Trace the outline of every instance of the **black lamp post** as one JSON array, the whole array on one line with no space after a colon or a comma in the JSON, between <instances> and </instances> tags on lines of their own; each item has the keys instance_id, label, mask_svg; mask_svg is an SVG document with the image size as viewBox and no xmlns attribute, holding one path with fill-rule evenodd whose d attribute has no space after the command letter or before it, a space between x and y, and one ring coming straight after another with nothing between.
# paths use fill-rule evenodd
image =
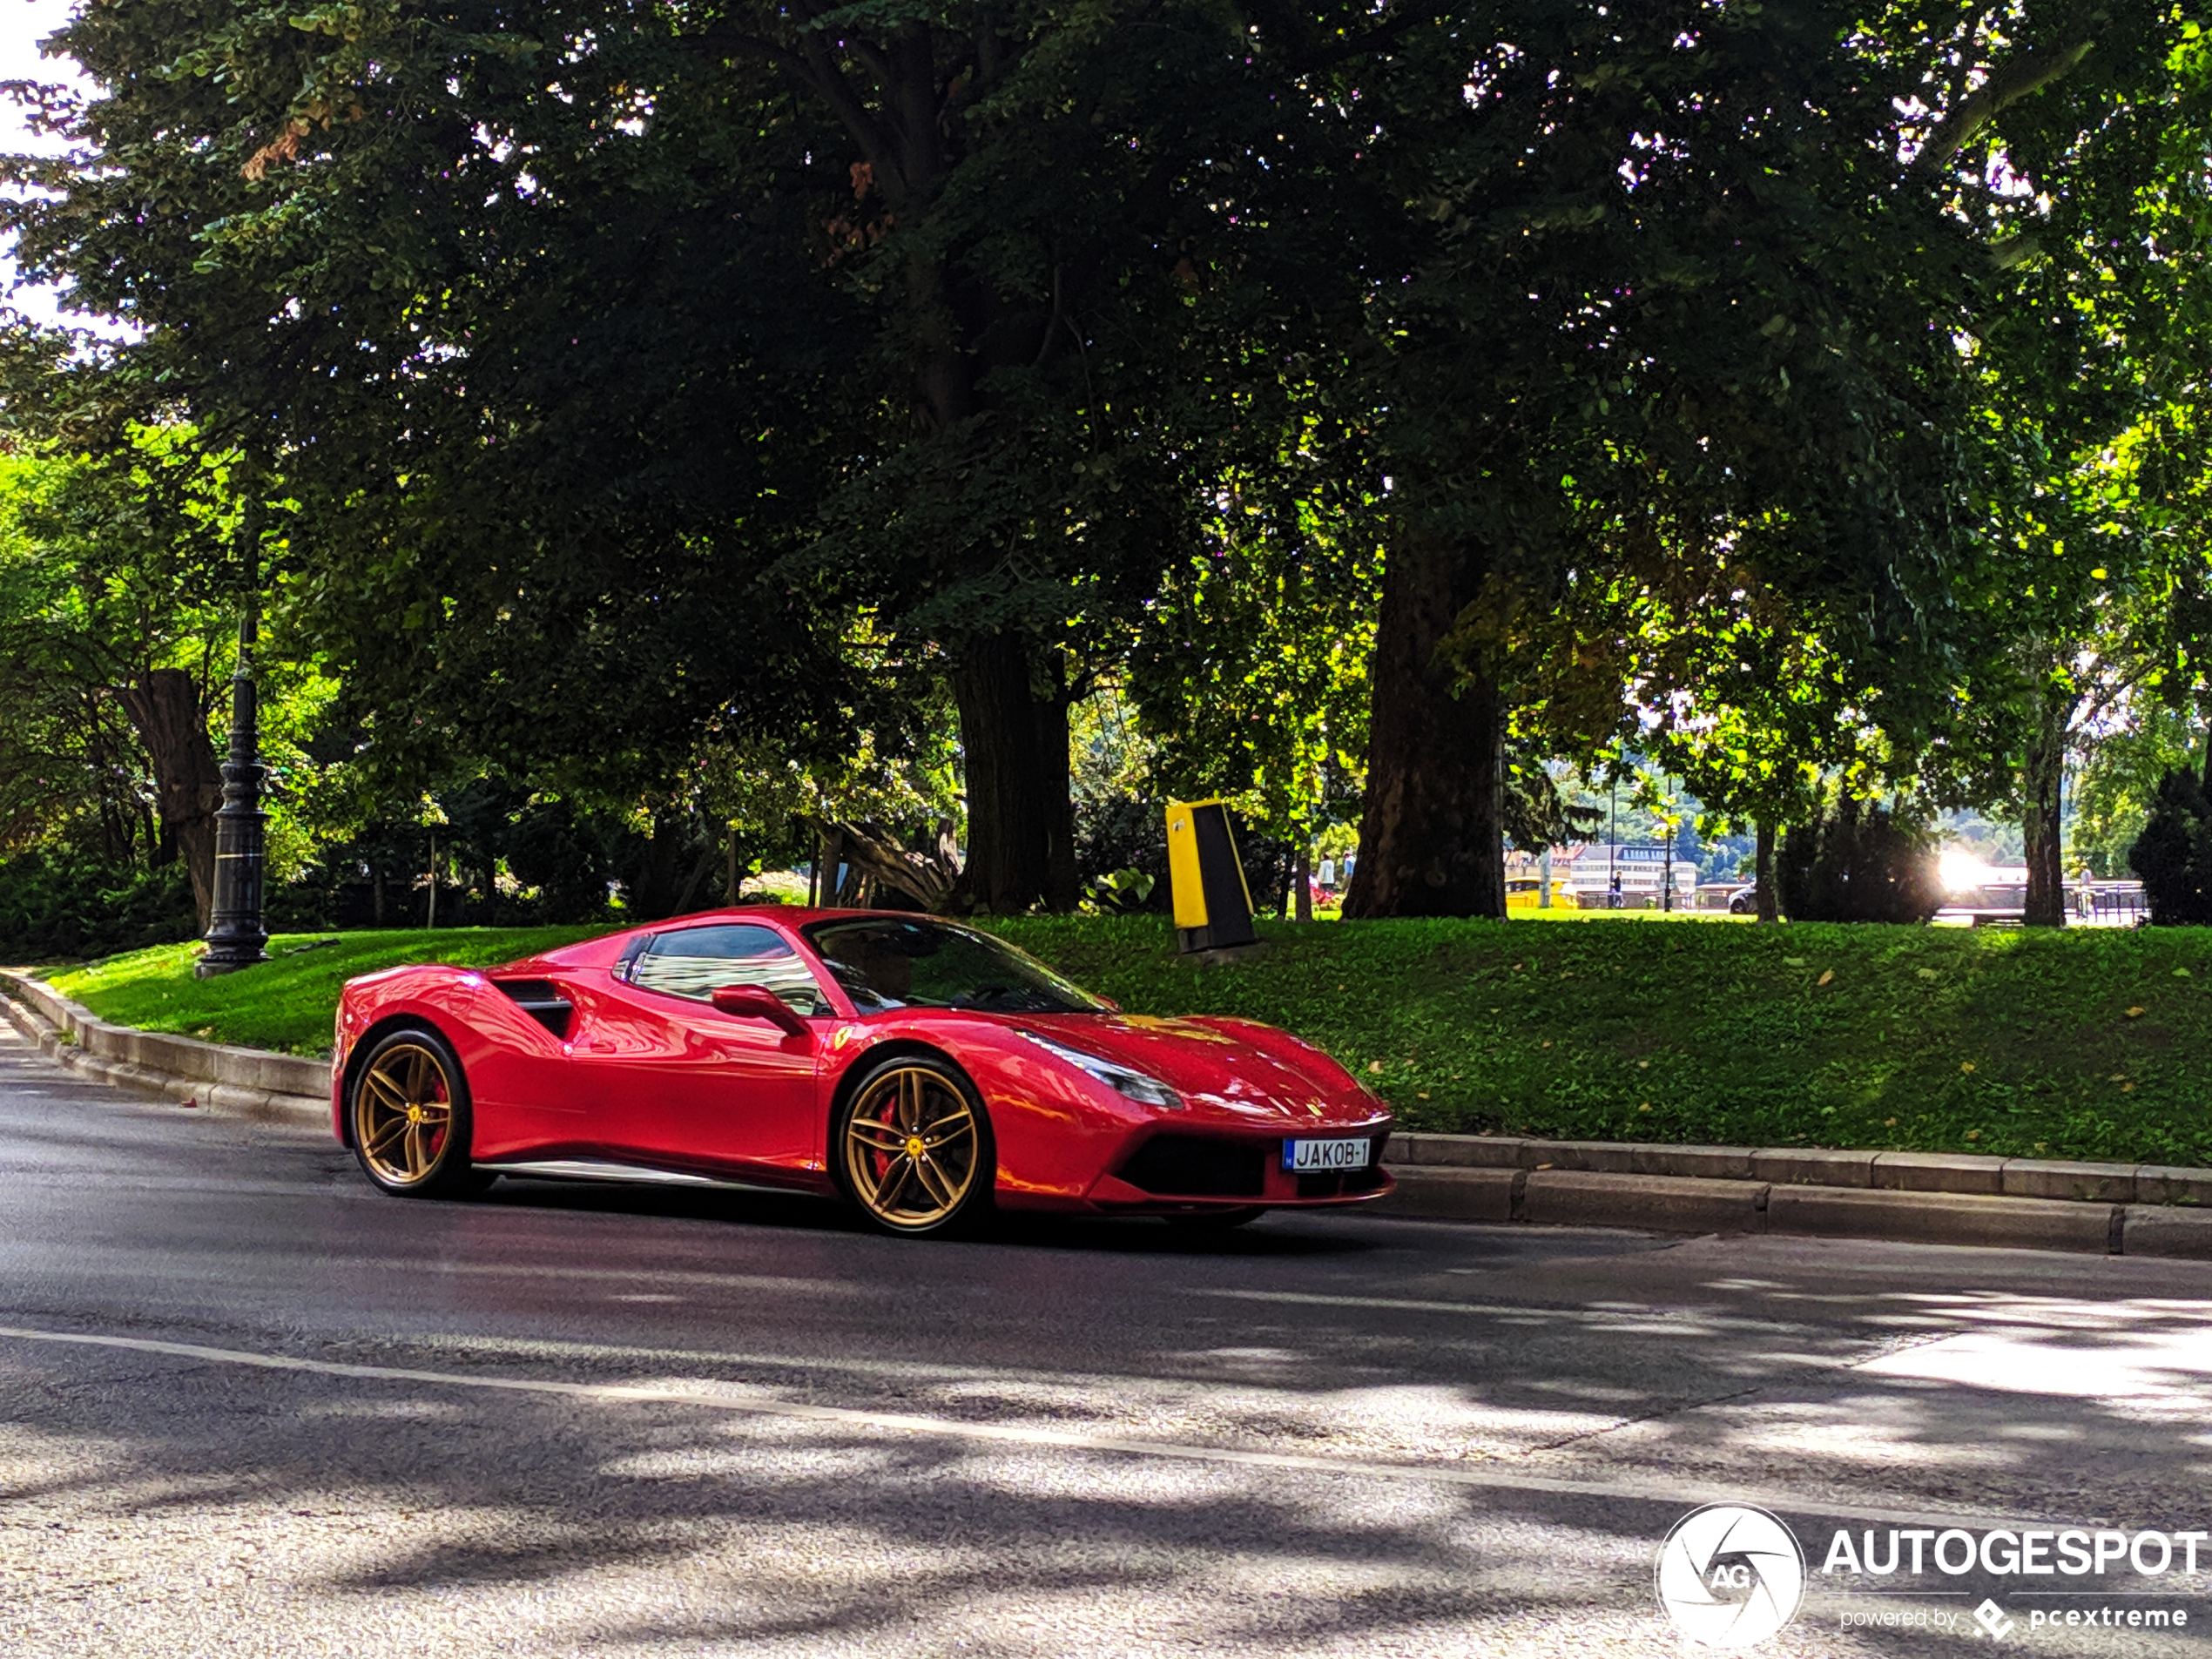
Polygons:
<instances>
[{"instance_id":1,"label":"black lamp post","mask_svg":"<svg viewBox=\"0 0 2212 1659\"><path fill-rule=\"evenodd\" d=\"M227 757L222 766L223 801L216 815L216 858L207 949L195 966L195 976L206 979L266 961L264 915L264 813L258 804L263 770L258 760L258 695L251 660L258 643L259 517L249 503L242 524L243 558L246 579L241 610L237 664L232 680L232 716Z\"/></svg>"}]
</instances>

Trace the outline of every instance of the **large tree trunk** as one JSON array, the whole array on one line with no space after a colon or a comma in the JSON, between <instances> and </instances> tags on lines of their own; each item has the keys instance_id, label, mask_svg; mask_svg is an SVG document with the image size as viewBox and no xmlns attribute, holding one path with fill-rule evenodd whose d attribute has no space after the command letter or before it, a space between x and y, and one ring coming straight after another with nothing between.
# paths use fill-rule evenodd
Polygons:
<instances>
[{"instance_id":1,"label":"large tree trunk","mask_svg":"<svg viewBox=\"0 0 2212 1659\"><path fill-rule=\"evenodd\" d=\"M2029 927L2063 927L2066 922L2060 811L2066 749L2066 722L2047 713L2028 741L2022 766L2022 825L2027 875L2023 921Z\"/></svg>"},{"instance_id":2,"label":"large tree trunk","mask_svg":"<svg viewBox=\"0 0 2212 1659\"><path fill-rule=\"evenodd\" d=\"M1776 887L1775 852L1776 848L1776 831L1772 821L1764 819L1756 824L1755 862L1754 872L1757 920L1762 923L1774 923L1779 921L1778 896Z\"/></svg>"},{"instance_id":3,"label":"large tree trunk","mask_svg":"<svg viewBox=\"0 0 2212 1659\"><path fill-rule=\"evenodd\" d=\"M1057 748L1050 754L1055 724L1033 693L1028 649L1020 636L1004 633L972 638L960 653L954 680L960 717L968 819L968 845L959 901L993 914L1016 914L1054 904L1056 840L1064 842L1065 908L1073 907L1074 867L1068 813L1068 772L1065 705L1057 709Z\"/></svg>"},{"instance_id":4,"label":"large tree trunk","mask_svg":"<svg viewBox=\"0 0 2212 1659\"><path fill-rule=\"evenodd\" d=\"M651 834L640 851L639 860L626 894L628 910L640 920L661 920L676 913L680 896L688 897L688 887L678 887L685 840L686 815L667 808L655 813Z\"/></svg>"},{"instance_id":5,"label":"large tree trunk","mask_svg":"<svg viewBox=\"0 0 2212 1659\"><path fill-rule=\"evenodd\" d=\"M926 846L911 849L885 826L868 820L858 824L805 819L823 846L836 845L839 855L874 887L879 901L886 889L901 895L911 904L930 912L947 909L957 885L960 871L951 820L941 820Z\"/></svg>"},{"instance_id":6,"label":"large tree trunk","mask_svg":"<svg viewBox=\"0 0 2212 1659\"><path fill-rule=\"evenodd\" d=\"M964 758L968 826L968 857L949 907L1004 914L1039 908L1072 912L1079 898L1069 786L1067 698L1057 684L1045 700L1034 695L1028 640L1003 631L954 642L954 682ZM916 423L934 442L966 443L957 435L995 404L989 377L1001 368L1041 368L1072 333L1062 310L1082 284L1059 262L1052 266L1049 310L1028 299L1005 300L964 273L965 256L926 234L905 240L906 324ZM864 160L853 172L858 218L887 230L900 216L925 223L936 191L959 158L961 120L942 79L933 28L902 23L891 47L870 61L886 116L872 118L827 63L796 69L860 145ZM1006 43L988 26L976 37L977 61L958 81L970 94L994 83L1006 62ZM1001 556L995 547L944 550L988 568Z\"/></svg>"},{"instance_id":7,"label":"large tree trunk","mask_svg":"<svg viewBox=\"0 0 2212 1659\"><path fill-rule=\"evenodd\" d=\"M1052 696L1035 705L1038 735L1031 783L1045 827L1046 909L1058 914L1075 911L1080 894L1074 838L1074 813L1070 785L1069 698L1055 683Z\"/></svg>"},{"instance_id":8,"label":"large tree trunk","mask_svg":"<svg viewBox=\"0 0 2212 1659\"><path fill-rule=\"evenodd\" d=\"M1373 658L1369 772L1358 862L1345 902L1345 917L1506 915L1501 790L1501 702L1494 675L1484 674L1456 697L1453 670L1437 660L1438 647L1480 587L1480 563L1460 550L1407 535L1393 546L1388 556Z\"/></svg>"},{"instance_id":9,"label":"large tree trunk","mask_svg":"<svg viewBox=\"0 0 2212 1659\"><path fill-rule=\"evenodd\" d=\"M196 685L187 671L168 668L152 670L118 692L119 702L147 752L155 779L157 806L164 830L185 860L193 890L199 926L204 933L211 921L215 864L215 815L222 802L222 778Z\"/></svg>"},{"instance_id":10,"label":"large tree trunk","mask_svg":"<svg viewBox=\"0 0 2212 1659\"><path fill-rule=\"evenodd\" d=\"M693 899L721 851L710 836L704 845L671 909L671 914L682 915L691 913ZM486 887L488 896L493 892L490 878L488 871Z\"/></svg>"}]
</instances>

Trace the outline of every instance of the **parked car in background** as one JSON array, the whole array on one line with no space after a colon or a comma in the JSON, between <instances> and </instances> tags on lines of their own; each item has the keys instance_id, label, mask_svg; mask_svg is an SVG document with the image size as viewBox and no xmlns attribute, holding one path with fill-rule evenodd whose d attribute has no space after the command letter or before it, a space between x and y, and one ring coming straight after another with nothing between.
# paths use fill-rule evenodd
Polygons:
<instances>
[{"instance_id":1,"label":"parked car in background","mask_svg":"<svg viewBox=\"0 0 2212 1659\"><path fill-rule=\"evenodd\" d=\"M1541 909L1542 877L1530 876L1508 876L1507 882L1507 907L1509 911ZM1551 882L1551 908L1579 909L1579 900L1571 884L1564 877L1553 877Z\"/></svg>"}]
</instances>

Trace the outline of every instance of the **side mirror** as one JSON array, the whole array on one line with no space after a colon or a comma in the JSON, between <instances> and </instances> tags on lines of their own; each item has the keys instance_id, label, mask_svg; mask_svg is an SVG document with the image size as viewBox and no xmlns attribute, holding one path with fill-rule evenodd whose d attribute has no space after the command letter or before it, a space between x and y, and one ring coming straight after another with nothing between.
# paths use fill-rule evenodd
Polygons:
<instances>
[{"instance_id":1,"label":"side mirror","mask_svg":"<svg viewBox=\"0 0 2212 1659\"><path fill-rule=\"evenodd\" d=\"M733 1016L765 1020L790 1036L806 1036L810 1030L805 1019L772 991L757 984L738 984L718 988L711 992L710 1001L717 1010Z\"/></svg>"}]
</instances>

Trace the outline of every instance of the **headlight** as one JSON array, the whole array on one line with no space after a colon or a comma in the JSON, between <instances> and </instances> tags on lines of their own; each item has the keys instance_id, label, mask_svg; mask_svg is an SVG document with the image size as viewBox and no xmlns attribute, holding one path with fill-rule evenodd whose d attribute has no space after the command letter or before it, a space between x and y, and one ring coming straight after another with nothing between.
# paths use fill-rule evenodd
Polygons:
<instances>
[{"instance_id":1,"label":"headlight","mask_svg":"<svg viewBox=\"0 0 2212 1659\"><path fill-rule=\"evenodd\" d=\"M1184 1110L1186 1105L1172 1089L1154 1078L1089 1053L1079 1051L1025 1029L1020 1035L1065 1062L1108 1085L1126 1098L1159 1109Z\"/></svg>"}]
</instances>

